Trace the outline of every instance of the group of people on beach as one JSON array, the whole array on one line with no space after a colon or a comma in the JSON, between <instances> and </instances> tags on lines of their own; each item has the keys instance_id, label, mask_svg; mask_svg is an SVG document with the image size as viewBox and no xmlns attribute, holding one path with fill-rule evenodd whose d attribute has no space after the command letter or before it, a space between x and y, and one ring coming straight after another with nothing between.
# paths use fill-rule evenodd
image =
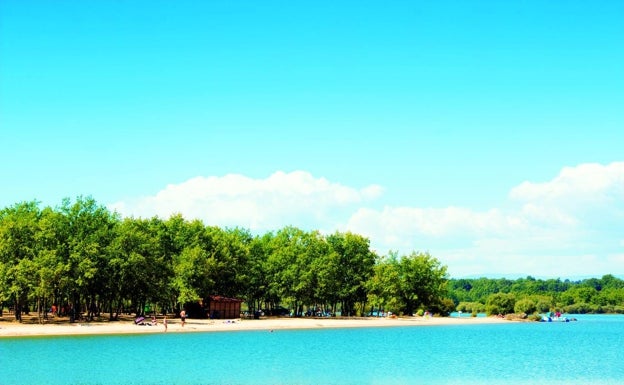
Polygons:
<instances>
[{"instance_id":1,"label":"group of people on beach","mask_svg":"<svg viewBox=\"0 0 624 385\"><path fill-rule=\"evenodd\" d=\"M135 320L135 324L143 326L143 325L152 326L157 326L158 322L155 313L152 317L152 318L150 323L145 323L144 321L144 317L140 317ZM180 311L181 326L183 327L185 326L187 315L185 310ZM168 329L168 323L167 316L165 315L162 321L164 328L165 333Z\"/></svg>"}]
</instances>

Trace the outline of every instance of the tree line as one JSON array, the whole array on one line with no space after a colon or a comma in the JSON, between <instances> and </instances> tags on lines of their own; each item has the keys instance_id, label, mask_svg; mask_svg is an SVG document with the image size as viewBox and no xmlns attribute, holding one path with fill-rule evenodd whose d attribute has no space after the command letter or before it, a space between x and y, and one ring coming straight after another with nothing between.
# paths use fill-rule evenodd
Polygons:
<instances>
[{"instance_id":1,"label":"tree line","mask_svg":"<svg viewBox=\"0 0 624 385\"><path fill-rule=\"evenodd\" d=\"M448 283L448 296L458 305L456 310L472 313L485 312L489 314L498 314L521 313L530 314L557 311L576 314L591 313L624 313L624 281L608 273L601 278L589 278L575 281L556 279L537 279L530 276L513 280L503 278L499 279L484 278L468 279L451 279Z\"/></svg>"},{"instance_id":2,"label":"tree line","mask_svg":"<svg viewBox=\"0 0 624 385\"><path fill-rule=\"evenodd\" d=\"M447 295L448 269L428 253L413 252L408 255L389 254L381 257L371 250L368 239L358 234L337 232L327 235L290 226L260 235L253 235L247 229L207 226L198 220L187 220L178 214L167 218L124 218L99 204L92 197L78 197L73 201L65 198L58 207L42 207L35 201L18 203L0 210L0 316L3 308L11 308L19 321L24 311L36 311L41 322L51 308L70 317L85 317L90 320L102 313L115 321L123 311L142 315L147 308L162 312L178 312L186 305L217 295L243 299L249 311L286 306L298 315L310 310L349 316L362 315L381 310L398 314L409 314L424 310L447 315L456 305Z\"/></svg>"}]
</instances>

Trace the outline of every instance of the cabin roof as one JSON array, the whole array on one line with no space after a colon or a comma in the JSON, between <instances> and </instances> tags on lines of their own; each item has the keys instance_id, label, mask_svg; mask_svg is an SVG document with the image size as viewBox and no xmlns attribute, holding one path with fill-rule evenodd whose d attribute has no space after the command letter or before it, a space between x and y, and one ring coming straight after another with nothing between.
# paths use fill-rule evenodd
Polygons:
<instances>
[{"instance_id":1,"label":"cabin roof","mask_svg":"<svg viewBox=\"0 0 624 385\"><path fill-rule=\"evenodd\" d=\"M230 298L222 296L217 295L213 295L208 297L211 302L233 303L240 303L244 302L244 300L235 298Z\"/></svg>"}]
</instances>

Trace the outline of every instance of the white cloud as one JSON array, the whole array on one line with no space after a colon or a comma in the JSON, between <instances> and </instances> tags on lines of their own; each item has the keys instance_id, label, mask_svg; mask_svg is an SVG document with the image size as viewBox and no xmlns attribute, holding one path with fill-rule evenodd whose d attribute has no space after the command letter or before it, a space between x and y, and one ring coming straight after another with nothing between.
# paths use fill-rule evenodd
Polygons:
<instances>
[{"instance_id":1,"label":"white cloud","mask_svg":"<svg viewBox=\"0 0 624 385\"><path fill-rule=\"evenodd\" d=\"M587 164L564 168L559 175L545 183L524 182L510 191L511 200L505 210L494 208L484 211L453 207L442 208L388 207L381 209L361 208L352 215L346 228L370 237L371 243L381 254L391 250L406 252L413 250L429 251L448 265L452 275L468 275L497 273L554 276L595 275L610 273L624 274L624 264L618 262L624 253L620 239L624 225L624 161L607 165Z\"/></svg>"},{"instance_id":2,"label":"white cloud","mask_svg":"<svg viewBox=\"0 0 624 385\"><path fill-rule=\"evenodd\" d=\"M382 195L381 186L373 185L358 189L331 182L324 178L316 178L307 172L297 171L286 173L279 171L264 179L255 179L236 174L231 174L220 177L196 177L179 184L171 184L153 196L143 197L130 202L118 202L108 206L125 216L146 217L157 216L166 218L175 213L180 213L186 218L195 218L203 220L206 224L231 227L238 226L260 231L274 230L289 225L307 228L319 228L325 225L330 226L341 219L335 217L346 208L365 203Z\"/></svg>"},{"instance_id":3,"label":"white cloud","mask_svg":"<svg viewBox=\"0 0 624 385\"><path fill-rule=\"evenodd\" d=\"M515 200L537 202L553 202L557 201L557 205L564 206L586 203L591 204L601 204L621 203L624 195L624 162L614 162L608 165L593 163L582 164L575 167L565 167L553 180L542 183L535 183L526 181L511 190L510 197Z\"/></svg>"},{"instance_id":4,"label":"white cloud","mask_svg":"<svg viewBox=\"0 0 624 385\"><path fill-rule=\"evenodd\" d=\"M624 226L624 161L607 165L587 164L565 168L550 181L538 183L526 181L510 190L506 207L478 211L463 207L427 208L387 205L381 208L375 205L384 191L378 184L357 188L315 177L305 171L277 172L265 179L256 179L234 174L218 177L197 177L176 185L170 185L155 195L109 206L126 216L150 217L155 215L165 218L176 212L187 218L199 218L209 225L245 227L258 232L275 230L288 225L329 232L349 230L369 237L372 245L380 254L393 249L405 254L414 251L428 251L447 265L453 276L496 274L555 276L624 274L622 230Z\"/></svg>"}]
</instances>

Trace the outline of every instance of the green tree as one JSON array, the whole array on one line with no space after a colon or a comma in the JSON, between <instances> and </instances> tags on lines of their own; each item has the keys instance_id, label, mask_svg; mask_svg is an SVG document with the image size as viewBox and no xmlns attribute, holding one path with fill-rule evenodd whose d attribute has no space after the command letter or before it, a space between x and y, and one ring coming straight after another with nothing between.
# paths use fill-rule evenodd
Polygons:
<instances>
[{"instance_id":1,"label":"green tree","mask_svg":"<svg viewBox=\"0 0 624 385\"><path fill-rule=\"evenodd\" d=\"M331 312L337 312L341 296L340 290L341 280L341 268L340 264L341 256L335 251L331 249L326 237L317 236L316 241L316 245L312 259L312 268L318 282L315 291L315 296L317 301L328 305Z\"/></svg>"},{"instance_id":2,"label":"green tree","mask_svg":"<svg viewBox=\"0 0 624 385\"><path fill-rule=\"evenodd\" d=\"M206 250L212 254L217 262L217 267L212 278L215 284L211 292L205 294L217 294L232 297L243 295L248 291L246 287L249 283L249 278L248 273L250 270L250 252L249 248L253 238L247 230L236 228L222 230L217 227L206 228L212 239L212 246Z\"/></svg>"},{"instance_id":3,"label":"green tree","mask_svg":"<svg viewBox=\"0 0 624 385\"><path fill-rule=\"evenodd\" d=\"M115 235L114 227L119 223L119 215L113 214L90 197L78 197L73 204L69 199L64 199L61 209L66 221L67 252L65 256L69 266L70 282L67 288L73 306L72 315L79 316L83 309L87 309L89 321L99 312L98 302L101 298L100 294L109 290L107 286L108 280L106 274L107 266L111 257L110 247Z\"/></svg>"},{"instance_id":4,"label":"green tree","mask_svg":"<svg viewBox=\"0 0 624 385\"><path fill-rule=\"evenodd\" d=\"M426 253L414 253L403 257L399 261L399 292L400 300L404 305L403 312L410 315L420 308L424 309L432 307L438 307L441 303L446 294L447 270L446 266L442 266L439 260Z\"/></svg>"},{"instance_id":5,"label":"green tree","mask_svg":"<svg viewBox=\"0 0 624 385\"><path fill-rule=\"evenodd\" d=\"M341 306L342 315L355 315L356 311L356 304L359 305L360 309L364 310L367 298L367 290L366 286L369 279L373 276L376 257L374 253L370 250L370 243L368 239L362 236L348 232L343 234L337 232L327 237L327 241L330 247L330 252L335 253L338 271L336 272L338 296Z\"/></svg>"},{"instance_id":6,"label":"green tree","mask_svg":"<svg viewBox=\"0 0 624 385\"><path fill-rule=\"evenodd\" d=\"M302 302L301 288L298 281L302 273L302 269L306 269L305 263L305 259L300 256L305 256L305 232L295 227L285 227L277 232L271 240L269 248L269 254L267 262L267 271L270 277L269 294L267 301L268 308L272 308L278 305L283 301L291 302L294 306L292 307L298 308Z\"/></svg>"},{"instance_id":7,"label":"green tree","mask_svg":"<svg viewBox=\"0 0 624 385\"><path fill-rule=\"evenodd\" d=\"M199 246L192 246L184 249L180 255L176 258L174 270L175 274L173 284L178 294L177 300L180 305L190 302L195 302L203 298L205 293L211 292L215 284L213 280L214 274L217 268L217 261Z\"/></svg>"},{"instance_id":8,"label":"green tree","mask_svg":"<svg viewBox=\"0 0 624 385\"><path fill-rule=\"evenodd\" d=\"M252 239L249 245L249 262L247 272L247 283L243 288L243 295L247 303L250 311L254 312L262 308L262 302L268 300L269 280L267 270L267 260L269 252L269 245L272 234L268 234L263 236L257 236Z\"/></svg>"},{"instance_id":9,"label":"green tree","mask_svg":"<svg viewBox=\"0 0 624 385\"><path fill-rule=\"evenodd\" d=\"M39 247L37 240L38 224L40 212L37 202L23 202L0 211L0 270L2 287L0 289L0 297L11 301L15 309L15 320L22 321L22 311L28 300L33 295L38 295L32 291L36 285L36 277L38 269L34 261L37 256Z\"/></svg>"},{"instance_id":10,"label":"green tree","mask_svg":"<svg viewBox=\"0 0 624 385\"><path fill-rule=\"evenodd\" d=\"M486 305L486 313L489 315L502 314L502 315L514 313L515 304L516 300L514 295L510 293L497 293L491 295L487 298Z\"/></svg>"},{"instance_id":11,"label":"green tree","mask_svg":"<svg viewBox=\"0 0 624 385\"><path fill-rule=\"evenodd\" d=\"M37 237L38 251L35 263L38 267L36 282L36 296L37 306L39 310L40 322L42 313L47 315L47 310L53 305L58 305L62 300L62 288L68 285L68 268L67 261L62 258L66 249L66 243L62 233L64 218L62 214L49 207L45 207L41 212L40 218L38 222L38 230Z\"/></svg>"},{"instance_id":12,"label":"green tree","mask_svg":"<svg viewBox=\"0 0 624 385\"><path fill-rule=\"evenodd\" d=\"M533 299L529 298L524 298L515 302L514 308L514 312L516 313L520 313L531 314L535 313L537 310L536 302Z\"/></svg>"},{"instance_id":13,"label":"green tree","mask_svg":"<svg viewBox=\"0 0 624 385\"><path fill-rule=\"evenodd\" d=\"M611 274L607 274L602 277L600 281L601 281L601 287L604 289L624 289L624 280L620 279L616 277Z\"/></svg>"},{"instance_id":14,"label":"green tree","mask_svg":"<svg viewBox=\"0 0 624 385\"><path fill-rule=\"evenodd\" d=\"M116 228L116 235L110 247L111 256L105 270L108 281L106 286L108 290L102 291L100 295L105 296L107 308L111 320L117 319L125 303L128 299L137 313L142 314L147 304L156 303L162 298L160 291L168 285L160 271L163 267L161 262L162 256L158 236L153 227L154 220L126 218Z\"/></svg>"},{"instance_id":15,"label":"green tree","mask_svg":"<svg viewBox=\"0 0 624 385\"><path fill-rule=\"evenodd\" d=\"M397 313L405 308L405 304L402 300L400 293L400 272L397 252L390 252L388 256L378 257L374 269L374 273L367 285L368 289L368 299L371 306L371 311L378 309L378 315L380 310L385 311L391 311Z\"/></svg>"},{"instance_id":16,"label":"green tree","mask_svg":"<svg viewBox=\"0 0 624 385\"><path fill-rule=\"evenodd\" d=\"M592 300L598 293L595 288L590 286L580 285L575 285L560 295L560 300L563 305L570 305L575 303L580 304L588 304L592 302Z\"/></svg>"},{"instance_id":17,"label":"green tree","mask_svg":"<svg viewBox=\"0 0 624 385\"><path fill-rule=\"evenodd\" d=\"M325 257L328 252L328 245L318 231L305 233L303 240L303 253L299 254L297 259L298 269L298 278L295 287L296 296L299 300L299 305L316 305L324 308L326 303L327 299L324 295L327 282L321 282L322 275L320 273L326 260Z\"/></svg>"}]
</instances>

